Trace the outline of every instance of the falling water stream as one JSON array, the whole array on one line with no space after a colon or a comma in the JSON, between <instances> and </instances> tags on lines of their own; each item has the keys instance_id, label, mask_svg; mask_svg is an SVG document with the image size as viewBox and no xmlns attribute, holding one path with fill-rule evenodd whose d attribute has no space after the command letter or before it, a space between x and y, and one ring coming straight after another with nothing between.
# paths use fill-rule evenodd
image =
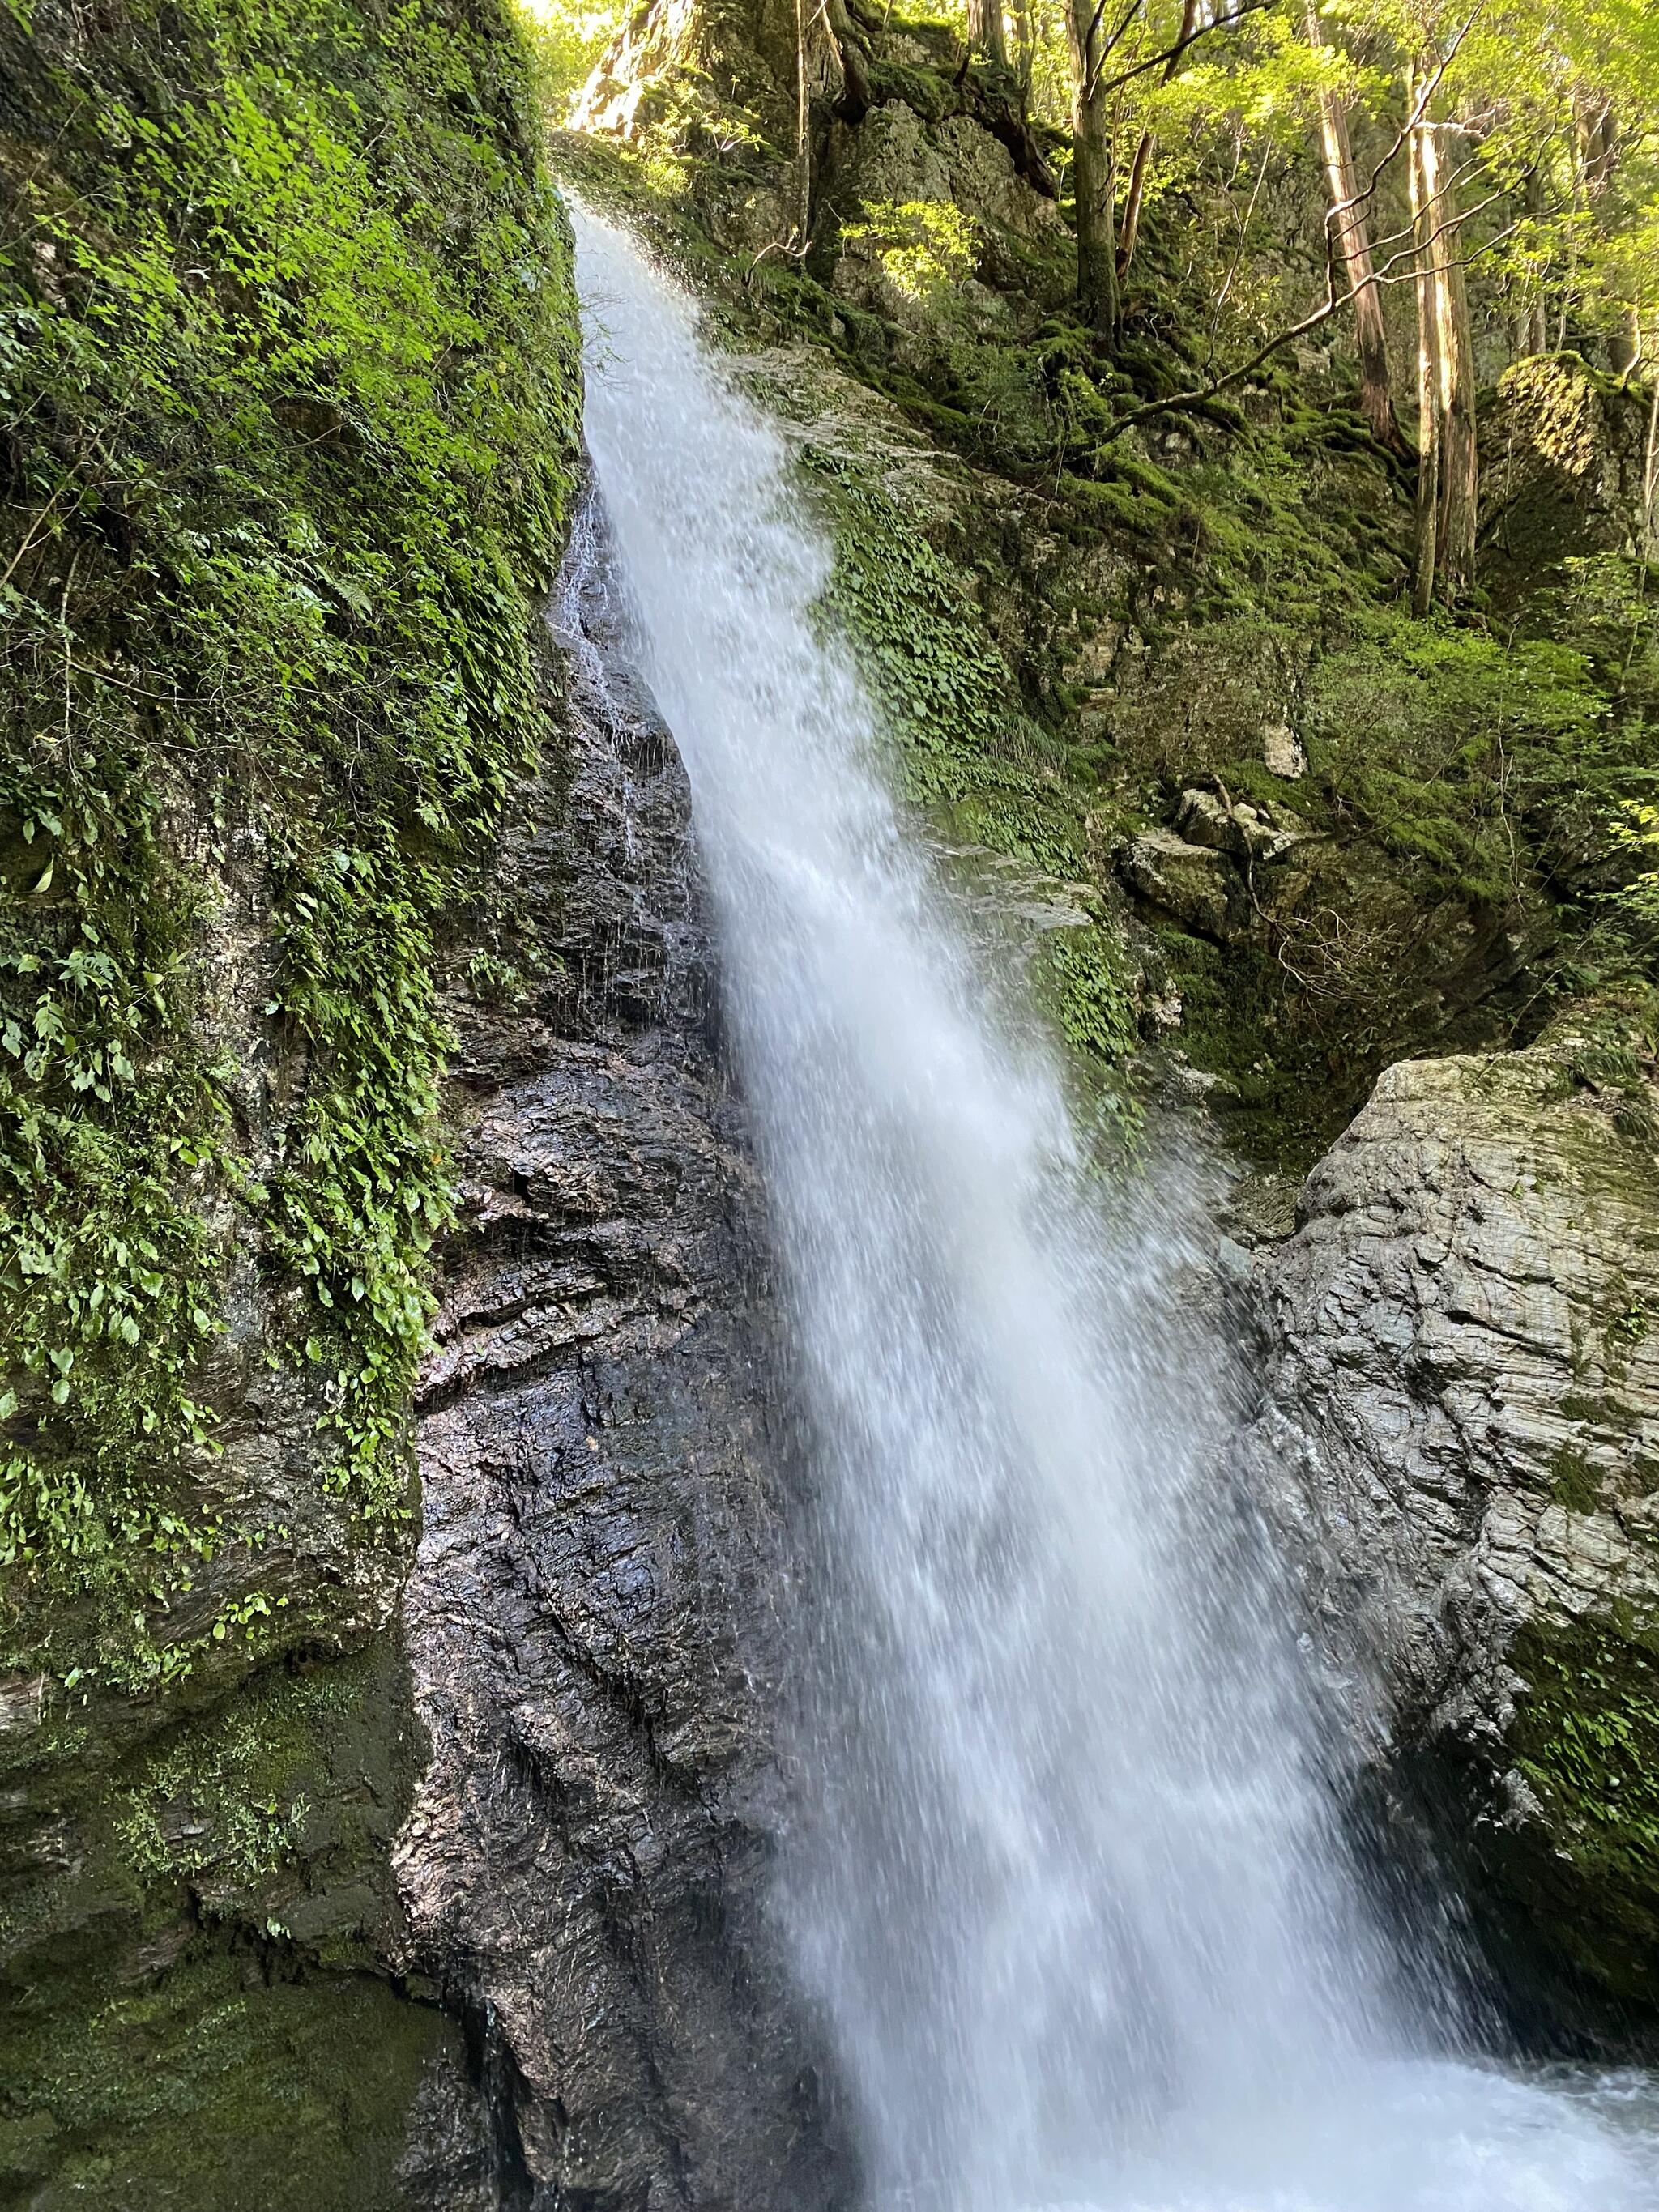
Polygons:
<instances>
[{"instance_id":1,"label":"falling water stream","mask_svg":"<svg viewBox=\"0 0 1659 2212\"><path fill-rule=\"evenodd\" d=\"M795 489L782 439L699 342L694 307L621 231L577 208L578 276L586 317L587 434L640 667L684 756L718 924L728 1008L775 1219L813 1447L817 1601L800 1626L808 1810L785 1856L777 1909L805 1996L822 2010L854 2105L872 2212L1003 2212L1061 2203L1121 2212L1626 2212L1659 2208L1659 2150L1629 2084L1523 2078L1463 2052L1454 1999L1411 1995L1345 1856L1269 1568L1209 1468L1229 1408L1225 1363L1185 1304L1200 1251L1199 1178L1176 1164L1137 1206L1109 1212L1091 1190L1048 1052L964 932L925 847L889 796L870 703L815 614L830 556Z\"/></svg>"}]
</instances>

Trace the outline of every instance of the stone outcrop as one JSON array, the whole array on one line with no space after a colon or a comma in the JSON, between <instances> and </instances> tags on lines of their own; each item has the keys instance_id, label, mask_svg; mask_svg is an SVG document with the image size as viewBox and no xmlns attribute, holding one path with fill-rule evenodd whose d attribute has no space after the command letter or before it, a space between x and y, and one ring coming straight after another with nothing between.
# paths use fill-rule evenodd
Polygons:
<instances>
[{"instance_id":1,"label":"stone outcrop","mask_svg":"<svg viewBox=\"0 0 1659 2212\"><path fill-rule=\"evenodd\" d=\"M1634 394L1571 351L1522 359L1507 368L1483 410L1482 533L1487 586L1504 601L1536 588L1540 572L1554 589L1562 562L1636 550L1649 467L1647 409Z\"/></svg>"},{"instance_id":2,"label":"stone outcrop","mask_svg":"<svg viewBox=\"0 0 1659 2212\"><path fill-rule=\"evenodd\" d=\"M1659 1999L1659 1180L1652 1085L1629 1045L1565 1031L1525 1052L1398 1064L1305 1185L1296 1233L1257 1265L1273 1344L1264 1402L1243 1443L1244 1467L1302 1575L1311 1619L1375 1780L1433 1820L1464 1867L1475 1916L1501 1927L1515 1971L1642 2006Z\"/></svg>"},{"instance_id":3,"label":"stone outcrop","mask_svg":"<svg viewBox=\"0 0 1659 2212\"><path fill-rule=\"evenodd\" d=\"M1189 787L1181 793L1174 830L1154 826L1127 841L1118 858L1118 872L1128 888L1148 906L1196 933L1224 944L1244 936L1273 916L1293 910L1314 878L1307 855L1321 853L1328 843L1287 807L1233 799L1225 792Z\"/></svg>"},{"instance_id":4,"label":"stone outcrop","mask_svg":"<svg viewBox=\"0 0 1659 2212\"><path fill-rule=\"evenodd\" d=\"M461 1118L462 1223L441 1258L441 1306L420 1420L425 1533L407 1598L410 1655L432 1758L398 1856L419 1963L470 2021L492 2108L497 2177L514 2206L811 2206L824 2200L835 2172L813 2103L811 2057L772 1960L763 1906L771 1838L786 1808L771 1735L779 1701L779 1602L790 1578L780 1471L787 1466L757 1182L718 1050L685 782L671 741L611 653L601 572L583 569L580 534L571 600L570 787L510 858L554 961L532 1006L470 1012L453 1080Z\"/></svg>"},{"instance_id":5,"label":"stone outcrop","mask_svg":"<svg viewBox=\"0 0 1659 2212\"><path fill-rule=\"evenodd\" d=\"M1248 925L1249 908L1243 878L1224 854L1206 844L1189 843L1175 831L1154 827L1129 840L1120 860L1120 871L1127 885L1151 906L1196 933L1223 942L1240 934Z\"/></svg>"}]
</instances>

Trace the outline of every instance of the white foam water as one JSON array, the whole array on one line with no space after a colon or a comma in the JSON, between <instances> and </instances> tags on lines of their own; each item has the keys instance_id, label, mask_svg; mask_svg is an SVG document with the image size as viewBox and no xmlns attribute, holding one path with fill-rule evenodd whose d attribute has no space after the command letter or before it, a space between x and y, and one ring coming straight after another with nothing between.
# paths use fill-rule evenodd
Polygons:
<instances>
[{"instance_id":1,"label":"white foam water","mask_svg":"<svg viewBox=\"0 0 1659 2212\"><path fill-rule=\"evenodd\" d=\"M815 1589L799 1624L806 1808L781 1875L777 1910L805 1995L822 2008L854 2112L868 2203L880 2212L1006 2212L1047 2204L1126 2212L1622 2212L1659 2207L1655 2139L1640 2100L1518 2076L1452 2052L1454 2003L1411 1996L1345 1851L1269 1564L1213 1468L1230 1410L1225 1363L1189 1304L1202 1230L1195 1173L1178 1162L1137 1206L1104 1200L1081 1155L1038 1024L992 981L887 786L880 730L853 667L817 612L831 556L795 483L782 438L699 339L694 307L622 230L577 207L578 272L586 318L586 431L642 672L684 758L718 926L726 1005L776 1225L814 1465Z\"/></svg>"}]
</instances>

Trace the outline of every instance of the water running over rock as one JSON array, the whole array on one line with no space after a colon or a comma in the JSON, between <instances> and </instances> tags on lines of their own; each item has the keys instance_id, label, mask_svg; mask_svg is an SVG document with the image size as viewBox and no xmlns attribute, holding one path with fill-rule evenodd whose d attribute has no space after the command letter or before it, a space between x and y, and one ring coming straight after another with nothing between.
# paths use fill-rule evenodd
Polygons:
<instances>
[{"instance_id":1,"label":"water running over rock","mask_svg":"<svg viewBox=\"0 0 1659 2212\"><path fill-rule=\"evenodd\" d=\"M856 2108L872 2203L978 2212L1060 2202L1145 2212L1634 2212L1659 2204L1652 2144L1610 2100L1523 2081L1451 2053L1455 2005L1400 1997L1401 1976L1342 1852L1270 1579L1212 1468L1229 1409L1224 1365L1181 1301L1198 1249L1176 1182L1125 1221L1092 1196L1057 1077L1027 1020L1009 1020L886 789L870 707L815 615L830 557L792 487L782 443L699 345L692 308L617 230L578 210L579 270L587 317L587 428L644 675L684 756L720 931L726 1000L774 1212L813 1447L817 1584L797 1633L810 1812L787 1853L776 1904L804 1990L822 2006Z\"/></svg>"}]
</instances>

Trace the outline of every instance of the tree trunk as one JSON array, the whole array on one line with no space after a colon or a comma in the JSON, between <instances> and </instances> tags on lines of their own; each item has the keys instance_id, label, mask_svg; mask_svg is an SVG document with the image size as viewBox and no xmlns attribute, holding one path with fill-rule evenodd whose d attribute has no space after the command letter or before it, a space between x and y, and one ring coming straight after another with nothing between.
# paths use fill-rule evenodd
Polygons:
<instances>
[{"instance_id":1,"label":"tree trunk","mask_svg":"<svg viewBox=\"0 0 1659 2212\"><path fill-rule=\"evenodd\" d=\"M1413 607L1418 616L1426 615L1433 601L1437 555L1441 408L1437 324L1433 264L1431 198L1422 155L1426 125L1419 125L1412 131L1408 148L1408 180L1415 257L1415 288L1418 327L1419 469L1413 548ZM1416 98L1415 86L1408 79L1407 93L1408 112Z\"/></svg>"},{"instance_id":2,"label":"tree trunk","mask_svg":"<svg viewBox=\"0 0 1659 2212\"><path fill-rule=\"evenodd\" d=\"M1416 251L1419 343L1420 459L1413 605L1426 612L1439 574L1449 601L1466 597L1474 581L1478 504L1474 344L1455 201L1445 148L1445 126L1424 119L1412 131L1410 183Z\"/></svg>"},{"instance_id":3,"label":"tree trunk","mask_svg":"<svg viewBox=\"0 0 1659 2212\"><path fill-rule=\"evenodd\" d=\"M793 250L804 258L811 238L811 106L805 0L795 0L797 125L797 141L795 153L795 219L791 244Z\"/></svg>"},{"instance_id":4,"label":"tree trunk","mask_svg":"<svg viewBox=\"0 0 1659 2212\"><path fill-rule=\"evenodd\" d=\"M1604 103L1595 113L1580 115L1581 159L1586 193L1597 234L1605 239L1619 220L1614 191L1620 150L1619 126L1610 103ZM1605 335L1609 364L1615 375L1627 376L1635 364L1638 351L1633 319L1627 316L1623 324Z\"/></svg>"},{"instance_id":5,"label":"tree trunk","mask_svg":"<svg viewBox=\"0 0 1659 2212\"><path fill-rule=\"evenodd\" d=\"M1016 58L1014 65L1020 92L1020 110L1022 116L1029 116L1033 93L1038 35L1034 0L1012 0L1016 33Z\"/></svg>"},{"instance_id":6,"label":"tree trunk","mask_svg":"<svg viewBox=\"0 0 1659 2212\"><path fill-rule=\"evenodd\" d=\"M1466 596L1474 581L1478 499L1474 343L1458 217L1443 125L1425 125L1423 138L1427 205L1431 219L1440 406L1440 502L1438 564L1449 600Z\"/></svg>"},{"instance_id":7,"label":"tree trunk","mask_svg":"<svg viewBox=\"0 0 1659 2212\"><path fill-rule=\"evenodd\" d=\"M1066 21L1073 88L1073 177L1078 257L1078 299L1085 320L1108 342L1115 336L1120 313L1115 234L1114 161L1108 102L1101 91L1103 12L1086 0L1067 0Z\"/></svg>"},{"instance_id":8,"label":"tree trunk","mask_svg":"<svg viewBox=\"0 0 1659 2212\"><path fill-rule=\"evenodd\" d=\"M1150 127L1142 130L1131 169L1117 252L1117 268L1120 277L1127 272L1135 253L1146 182L1154 144L1154 135ZM1181 27L1176 45L1163 71L1162 82L1169 84L1183 66L1186 47L1197 28L1200 0L1183 0Z\"/></svg>"},{"instance_id":9,"label":"tree trunk","mask_svg":"<svg viewBox=\"0 0 1659 2212\"><path fill-rule=\"evenodd\" d=\"M968 0L968 42L971 52L1004 68L1008 62L1001 0Z\"/></svg>"},{"instance_id":10,"label":"tree trunk","mask_svg":"<svg viewBox=\"0 0 1659 2212\"><path fill-rule=\"evenodd\" d=\"M1319 103L1322 154L1330 201L1334 240L1354 301L1361 409L1378 443L1404 457L1408 452L1396 418L1380 289L1376 283L1367 218L1361 204L1346 111L1334 94L1322 89ZM1306 15L1310 43L1316 51L1322 44L1316 9L1310 0Z\"/></svg>"},{"instance_id":11,"label":"tree trunk","mask_svg":"<svg viewBox=\"0 0 1659 2212\"><path fill-rule=\"evenodd\" d=\"M1117 266L1120 277L1126 275L1132 263L1136 248L1146 185L1154 142L1153 134L1149 127L1142 131L1134 155L1127 191L1117 250Z\"/></svg>"},{"instance_id":12,"label":"tree trunk","mask_svg":"<svg viewBox=\"0 0 1659 2212\"><path fill-rule=\"evenodd\" d=\"M1617 170L1619 150L1619 131L1610 101L1604 101L1594 110L1581 106L1577 117L1582 167L1588 198L1594 204L1604 199Z\"/></svg>"},{"instance_id":13,"label":"tree trunk","mask_svg":"<svg viewBox=\"0 0 1659 2212\"><path fill-rule=\"evenodd\" d=\"M1548 344L1547 310L1543 270L1537 270L1534 286L1525 300L1517 331L1517 350L1522 356L1545 353ZM1536 162L1525 177L1522 191L1523 213L1529 225L1540 225L1545 213L1545 193L1541 167Z\"/></svg>"}]
</instances>

